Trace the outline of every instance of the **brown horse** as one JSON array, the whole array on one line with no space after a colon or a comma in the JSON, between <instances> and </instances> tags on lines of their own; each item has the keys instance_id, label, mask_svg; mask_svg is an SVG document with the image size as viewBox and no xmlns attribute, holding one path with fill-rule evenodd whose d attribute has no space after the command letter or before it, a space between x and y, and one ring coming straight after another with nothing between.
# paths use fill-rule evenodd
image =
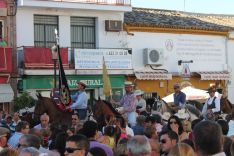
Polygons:
<instances>
[{"instance_id":1,"label":"brown horse","mask_svg":"<svg viewBox=\"0 0 234 156\"><path fill-rule=\"evenodd\" d=\"M94 118L97 122L100 130L103 126L105 126L114 119L116 118L120 118L123 122L124 120L120 113L115 110L110 102L103 100L100 99L100 98L97 100L95 100L95 104L93 105L92 110L94 117Z\"/></svg>"},{"instance_id":2,"label":"brown horse","mask_svg":"<svg viewBox=\"0 0 234 156\"><path fill-rule=\"evenodd\" d=\"M57 123L61 125L71 125L71 120L72 112L64 112L58 108L54 102L51 98L43 97L42 97L40 93L37 95L38 99L38 100L35 107L34 114L34 119L35 119L39 120L40 116L45 113L47 113L48 114L50 118L50 122L53 123Z\"/></svg>"},{"instance_id":3,"label":"brown horse","mask_svg":"<svg viewBox=\"0 0 234 156\"><path fill-rule=\"evenodd\" d=\"M233 104L229 101L227 97L224 97L223 94L220 100L221 111L226 114L231 114L232 112Z\"/></svg>"}]
</instances>

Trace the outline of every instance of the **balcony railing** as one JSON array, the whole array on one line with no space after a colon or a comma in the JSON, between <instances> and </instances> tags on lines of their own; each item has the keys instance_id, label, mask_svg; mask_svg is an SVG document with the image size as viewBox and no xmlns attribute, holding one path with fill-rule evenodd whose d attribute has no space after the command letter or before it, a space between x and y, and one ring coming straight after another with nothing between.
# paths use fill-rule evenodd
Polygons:
<instances>
[{"instance_id":1,"label":"balcony railing","mask_svg":"<svg viewBox=\"0 0 234 156\"><path fill-rule=\"evenodd\" d=\"M131 6L131 0L43 0L45 1L49 1L64 2L69 2L78 3L82 3L97 4L112 5L120 5L127 6Z\"/></svg>"}]
</instances>

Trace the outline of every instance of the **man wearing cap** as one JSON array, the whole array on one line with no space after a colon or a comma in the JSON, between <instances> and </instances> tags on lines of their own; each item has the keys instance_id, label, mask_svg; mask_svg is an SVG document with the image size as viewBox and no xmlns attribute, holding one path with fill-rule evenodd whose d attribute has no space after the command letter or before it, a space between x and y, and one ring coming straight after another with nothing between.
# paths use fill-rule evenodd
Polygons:
<instances>
[{"instance_id":1,"label":"man wearing cap","mask_svg":"<svg viewBox=\"0 0 234 156\"><path fill-rule=\"evenodd\" d=\"M202 114L206 116L208 114L213 113L215 114L220 113L220 98L215 96L216 89L214 87L210 87L208 90L209 96L210 96L206 101L204 105L202 110Z\"/></svg>"},{"instance_id":2,"label":"man wearing cap","mask_svg":"<svg viewBox=\"0 0 234 156\"><path fill-rule=\"evenodd\" d=\"M0 127L0 153L4 148L5 147L7 146L7 140L8 142L7 138L8 140L7 136L8 136L10 132L9 129L2 127Z\"/></svg>"},{"instance_id":3,"label":"man wearing cap","mask_svg":"<svg viewBox=\"0 0 234 156\"><path fill-rule=\"evenodd\" d=\"M87 112L87 107L88 99L87 95L85 91L86 85L84 82L81 81L77 83L78 92L74 95L71 96L72 101L74 102L69 108L73 109L71 110L76 110L78 112L80 120L84 120L86 118Z\"/></svg>"},{"instance_id":4,"label":"man wearing cap","mask_svg":"<svg viewBox=\"0 0 234 156\"><path fill-rule=\"evenodd\" d=\"M126 82L125 83L125 92L126 92L125 94L120 101L120 105L123 106L123 110L120 111L121 114L125 114L126 113L128 117L128 122L132 125L130 126L134 126L136 123L136 115L135 110L136 112L136 106L137 100L134 94L133 93L133 86L132 82L128 81Z\"/></svg>"},{"instance_id":5,"label":"man wearing cap","mask_svg":"<svg viewBox=\"0 0 234 156\"><path fill-rule=\"evenodd\" d=\"M173 94L174 100L174 105L172 107L177 113L177 110L183 107L184 107L184 106L186 102L186 94L181 91L180 89L180 85L177 83L175 83L173 89L174 87L174 91L175 93Z\"/></svg>"}]
</instances>

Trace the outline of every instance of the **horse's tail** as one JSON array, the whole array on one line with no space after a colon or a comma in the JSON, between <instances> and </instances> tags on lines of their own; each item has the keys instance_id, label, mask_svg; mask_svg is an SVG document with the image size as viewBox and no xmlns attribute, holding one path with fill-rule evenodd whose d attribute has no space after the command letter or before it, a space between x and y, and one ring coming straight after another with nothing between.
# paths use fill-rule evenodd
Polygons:
<instances>
[{"instance_id":1,"label":"horse's tail","mask_svg":"<svg viewBox=\"0 0 234 156\"><path fill-rule=\"evenodd\" d=\"M38 99L41 99L43 96L42 97L41 93L37 92L36 95Z\"/></svg>"}]
</instances>

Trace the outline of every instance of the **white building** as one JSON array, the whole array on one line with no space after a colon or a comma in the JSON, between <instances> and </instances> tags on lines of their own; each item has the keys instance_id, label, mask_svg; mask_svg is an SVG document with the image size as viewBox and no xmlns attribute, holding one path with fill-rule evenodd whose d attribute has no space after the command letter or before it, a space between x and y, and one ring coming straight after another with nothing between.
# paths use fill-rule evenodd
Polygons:
<instances>
[{"instance_id":1,"label":"white building","mask_svg":"<svg viewBox=\"0 0 234 156\"><path fill-rule=\"evenodd\" d=\"M65 70L70 88L76 88L76 83L81 80L85 80L88 84L90 98L94 96L97 97L102 94L102 70L98 68L87 69L83 68L74 68L76 53L74 57L74 49L94 49L92 51L103 49L109 49L109 51L127 50L125 44L127 34L123 31L122 26L124 16L124 12L131 11L132 8L130 0L107 0L103 1L97 0L64 0L60 1L54 0L19 0L16 18L17 41L18 55L19 65L21 69L21 74L25 76L19 82L20 90L25 90L33 92L41 90L44 95L49 95L49 91L53 86L54 82L53 77L54 72L53 67L53 62L51 62L50 47L56 43L54 32L54 28L58 29L60 47L64 48L64 58L69 57L63 62L65 65ZM114 94L121 94L123 89L122 89L125 78L124 74L133 74L132 66L129 70L124 70L120 68L109 72L112 85L114 89ZM95 56L89 55L88 60ZM23 66L20 66L21 61L23 61Z\"/></svg>"},{"instance_id":2,"label":"white building","mask_svg":"<svg viewBox=\"0 0 234 156\"><path fill-rule=\"evenodd\" d=\"M234 16L199 14L176 11L153 9L133 8L132 12L125 13L125 27L128 34L128 46L132 47L133 55L133 66L135 74L132 79L136 84L138 88L144 90L146 93L155 92L162 97L174 92L172 84L180 82L183 87L190 85L197 88L206 89L212 85L216 85L218 89L222 89L224 93L228 93L229 99L234 103L233 90L233 84L231 82L234 78L231 71L234 67L234 65L231 60L232 58L233 43L228 33L234 29Z\"/></svg>"}]
</instances>

